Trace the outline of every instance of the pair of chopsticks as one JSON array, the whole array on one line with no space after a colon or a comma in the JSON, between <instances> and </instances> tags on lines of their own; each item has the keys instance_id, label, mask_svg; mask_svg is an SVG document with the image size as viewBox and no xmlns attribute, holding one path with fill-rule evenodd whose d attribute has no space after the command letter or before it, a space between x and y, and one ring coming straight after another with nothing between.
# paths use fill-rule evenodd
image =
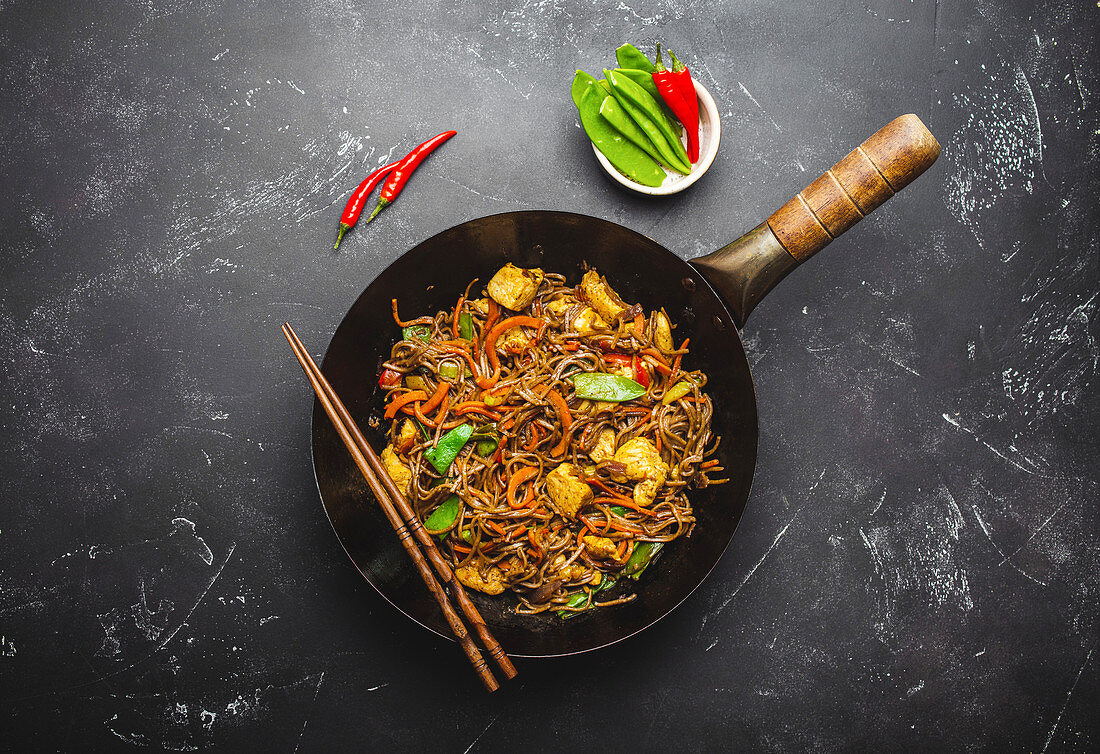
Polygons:
<instances>
[{"instance_id":1,"label":"pair of chopsticks","mask_svg":"<svg viewBox=\"0 0 1100 754\"><path fill-rule=\"evenodd\" d=\"M438 603L450 628L487 689L494 692L499 685L466 627L451 603L440 581L449 587L454 598L486 649L508 679L518 672L488 628L451 568L439 552L432 537L423 526L415 512L383 467L380 459L368 443L349 413L308 352L289 323L284 323L282 329L326 413L337 431L425 583Z\"/></svg>"}]
</instances>

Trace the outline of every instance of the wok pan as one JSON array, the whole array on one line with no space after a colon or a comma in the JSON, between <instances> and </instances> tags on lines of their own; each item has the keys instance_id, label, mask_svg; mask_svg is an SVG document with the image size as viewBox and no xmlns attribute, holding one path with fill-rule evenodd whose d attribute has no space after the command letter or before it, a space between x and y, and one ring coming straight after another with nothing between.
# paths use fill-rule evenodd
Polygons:
<instances>
[{"instance_id":1,"label":"wok pan","mask_svg":"<svg viewBox=\"0 0 1100 754\"><path fill-rule=\"evenodd\" d=\"M642 304L647 310L663 306L678 326L676 338L691 337L690 368L708 372L708 391L714 398L713 430L723 438L717 454L732 482L692 492L697 524L692 535L669 545L637 585L636 601L580 614L566 622L549 615L525 616L514 613L515 599L468 592L504 649L515 657L557 656L594 649L628 637L660 619L690 595L717 563L733 535L748 498L757 456L757 407L753 382L738 331L753 308L784 276L922 173L938 157L940 146L914 114L893 120L753 230L720 250L688 262L647 237L609 221L582 215L551 211L521 211L474 219L428 238L395 261L367 287L338 326L321 367L372 444L379 449L386 443L381 414L382 398L375 378L397 334L391 315L391 298L397 297L406 317L450 308L470 279L486 281L506 262L563 273L575 284L588 264L601 271L626 302ZM319 404L315 404L312 425L313 465L322 502L338 538L361 573L381 595L410 618L440 635L450 636L442 614L423 584Z\"/></svg>"}]
</instances>

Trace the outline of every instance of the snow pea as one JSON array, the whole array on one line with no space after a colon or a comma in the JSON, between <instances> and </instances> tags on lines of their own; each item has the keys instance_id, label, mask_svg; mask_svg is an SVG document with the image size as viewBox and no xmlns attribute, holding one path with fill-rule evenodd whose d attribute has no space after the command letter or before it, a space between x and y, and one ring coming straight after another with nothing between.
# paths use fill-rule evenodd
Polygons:
<instances>
[{"instance_id":1,"label":"snow pea","mask_svg":"<svg viewBox=\"0 0 1100 754\"><path fill-rule=\"evenodd\" d=\"M691 169L679 131L672 128L660 109L657 102L641 87L631 79L605 70L605 75L615 97L634 118L634 110L640 111L656 128L659 132L665 147L671 150L672 158L680 161L686 168L685 173ZM638 123L643 129L650 133L643 123ZM658 150L662 149L662 144L657 143Z\"/></svg>"},{"instance_id":2,"label":"snow pea","mask_svg":"<svg viewBox=\"0 0 1100 754\"><path fill-rule=\"evenodd\" d=\"M651 74L655 69L654 63L647 58L641 51L631 44L627 43L616 49L616 59L620 67L626 69L638 69Z\"/></svg>"},{"instance_id":3,"label":"snow pea","mask_svg":"<svg viewBox=\"0 0 1100 754\"><path fill-rule=\"evenodd\" d=\"M636 580L640 577L642 573L651 563L663 546L662 542L643 542L636 545L630 557L622 570L622 575L627 576Z\"/></svg>"},{"instance_id":4,"label":"snow pea","mask_svg":"<svg viewBox=\"0 0 1100 754\"><path fill-rule=\"evenodd\" d=\"M453 525L458 516L461 509L461 499L457 496L452 495L437 507L424 521L424 526L430 534L434 534L442 539Z\"/></svg>"},{"instance_id":5,"label":"snow pea","mask_svg":"<svg viewBox=\"0 0 1100 754\"><path fill-rule=\"evenodd\" d=\"M643 70L637 69L615 68L614 72L618 75L624 76L632 80L644 89L658 104L662 112L672 125L674 116L669 108L664 104L662 99L651 74Z\"/></svg>"},{"instance_id":6,"label":"snow pea","mask_svg":"<svg viewBox=\"0 0 1100 754\"><path fill-rule=\"evenodd\" d=\"M425 457L441 475L446 472L470 437L474 430L473 424L463 424L454 428L441 437L437 445L424 453Z\"/></svg>"},{"instance_id":7,"label":"snow pea","mask_svg":"<svg viewBox=\"0 0 1100 754\"><path fill-rule=\"evenodd\" d=\"M583 589L571 595L569 599L564 604L569 607L580 607L585 605L589 600L589 595ZM591 590L593 594L608 590L615 586L617 579L604 575L599 586ZM559 609L555 611L558 616L563 619L567 619L579 615L581 611L572 611Z\"/></svg>"},{"instance_id":8,"label":"snow pea","mask_svg":"<svg viewBox=\"0 0 1100 754\"><path fill-rule=\"evenodd\" d=\"M598 111L605 96L605 91L597 80L587 73L577 70L571 89L572 98L577 108L585 131L594 144L613 166L629 178L643 185L654 187L661 185L666 176L665 171L644 151L621 135Z\"/></svg>"},{"instance_id":9,"label":"snow pea","mask_svg":"<svg viewBox=\"0 0 1100 754\"><path fill-rule=\"evenodd\" d=\"M660 154L651 140L641 128L622 108L613 96L609 95L603 98L599 112L612 126L628 139L642 149L654 159L673 170L672 161L666 159Z\"/></svg>"},{"instance_id":10,"label":"snow pea","mask_svg":"<svg viewBox=\"0 0 1100 754\"><path fill-rule=\"evenodd\" d=\"M579 373L572 378L574 383L575 395L580 398L599 401L618 402L632 400L645 394L646 389L636 382L624 376L601 373Z\"/></svg>"}]
</instances>

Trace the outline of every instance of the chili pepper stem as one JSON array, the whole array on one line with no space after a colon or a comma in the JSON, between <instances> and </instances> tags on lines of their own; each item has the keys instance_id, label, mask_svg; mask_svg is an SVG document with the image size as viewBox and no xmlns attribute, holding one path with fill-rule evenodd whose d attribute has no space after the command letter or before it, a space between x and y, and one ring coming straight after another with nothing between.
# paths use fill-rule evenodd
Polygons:
<instances>
[{"instance_id":1,"label":"chili pepper stem","mask_svg":"<svg viewBox=\"0 0 1100 754\"><path fill-rule=\"evenodd\" d=\"M384 199L380 199L376 207L364 222L368 223L376 217L390 202Z\"/></svg>"},{"instance_id":2,"label":"chili pepper stem","mask_svg":"<svg viewBox=\"0 0 1100 754\"><path fill-rule=\"evenodd\" d=\"M334 250L338 250L340 244L345 233L350 230L351 226L345 223L340 223L339 228L338 236L336 242L334 246Z\"/></svg>"}]
</instances>

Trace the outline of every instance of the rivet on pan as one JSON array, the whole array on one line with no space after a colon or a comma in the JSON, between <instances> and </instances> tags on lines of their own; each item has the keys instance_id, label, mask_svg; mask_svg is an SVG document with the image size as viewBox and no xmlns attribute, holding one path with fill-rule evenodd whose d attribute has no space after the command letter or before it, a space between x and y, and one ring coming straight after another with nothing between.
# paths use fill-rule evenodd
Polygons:
<instances>
[{"instance_id":1,"label":"rivet on pan","mask_svg":"<svg viewBox=\"0 0 1100 754\"><path fill-rule=\"evenodd\" d=\"M726 326L724 322L720 317L716 315L713 319L713 323L716 329L720 331L724 330Z\"/></svg>"},{"instance_id":2,"label":"rivet on pan","mask_svg":"<svg viewBox=\"0 0 1100 754\"><path fill-rule=\"evenodd\" d=\"M694 280L690 277L686 277L682 279L681 283L685 290L690 293L696 291L696 284Z\"/></svg>"},{"instance_id":3,"label":"rivet on pan","mask_svg":"<svg viewBox=\"0 0 1100 754\"><path fill-rule=\"evenodd\" d=\"M543 247L539 244L535 244L532 248L533 253L537 256L541 258L544 253Z\"/></svg>"},{"instance_id":4,"label":"rivet on pan","mask_svg":"<svg viewBox=\"0 0 1100 754\"><path fill-rule=\"evenodd\" d=\"M694 322L695 318L694 310L690 307L684 307L681 312L680 319L686 323L690 323Z\"/></svg>"}]
</instances>

